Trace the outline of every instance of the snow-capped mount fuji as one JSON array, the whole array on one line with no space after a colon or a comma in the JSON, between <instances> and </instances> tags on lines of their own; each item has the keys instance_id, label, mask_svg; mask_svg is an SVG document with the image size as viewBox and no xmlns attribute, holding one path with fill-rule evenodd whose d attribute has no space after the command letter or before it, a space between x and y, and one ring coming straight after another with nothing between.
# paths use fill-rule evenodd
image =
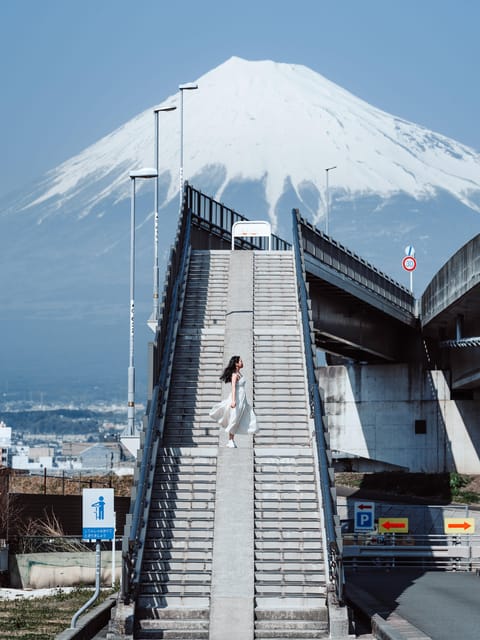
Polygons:
<instances>
[{"instance_id":1,"label":"snow-capped mount fuji","mask_svg":"<svg viewBox=\"0 0 480 640\"><path fill-rule=\"evenodd\" d=\"M336 166L329 183L331 235L395 278L407 283L400 266L405 244L415 244L419 267L415 275L418 293L448 257L480 229L480 154L465 145L379 110L304 66L267 61L253 62L234 57L197 79L198 89L184 94L184 172L191 184L252 219L270 217L278 234L289 239L291 207L298 207L303 215L323 228L326 196L325 167ZM97 350L109 373L119 367L122 382L128 336L129 170L154 164L154 123L153 106L75 156L48 172L33 188L4 201L0 207L2 247L0 293L6 325L7 364L18 366L20 342L28 334L37 357L39 377L45 373L45 362L70 374L72 369L91 378ZM180 154L180 110L160 114L161 249L166 257L177 219ZM153 182L140 180L137 201L137 327L143 326L150 313L153 252ZM179 105L179 94L162 99L161 105ZM27 353L24 366L32 366L32 353Z\"/></svg>"},{"instance_id":2,"label":"snow-capped mount fuji","mask_svg":"<svg viewBox=\"0 0 480 640\"><path fill-rule=\"evenodd\" d=\"M202 182L209 176L211 195L220 200L231 181L258 181L263 184L270 217L275 221L277 214L276 208L288 181L301 202L304 189L311 188L318 193L312 212L318 220L324 213L325 180L324 167L337 165L331 191L341 192L346 199L371 194L385 198L402 193L417 199L429 199L444 190L468 207L480 211L480 154L451 139L377 109L307 67L269 61L253 62L233 57L221 65L197 79L199 90L184 95L184 161L186 173L194 185L198 176ZM153 122L152 109L148 109L82 152L51 171L43 190L27 204L33 207L53 200L58 209L81 197L86 185L92 182L100 183L98 190L82 203L82 214L87 215L105 198L113 195L117 201L129 196L129 188L124 169L153 164ZM178 192L179 142L179 111L161 116L160 127L161 169L169 180L165 200L173 199ZM173 95L164 100L160 106L170 104L179 106L179 96Z\"/></svg>"}]
</instances>

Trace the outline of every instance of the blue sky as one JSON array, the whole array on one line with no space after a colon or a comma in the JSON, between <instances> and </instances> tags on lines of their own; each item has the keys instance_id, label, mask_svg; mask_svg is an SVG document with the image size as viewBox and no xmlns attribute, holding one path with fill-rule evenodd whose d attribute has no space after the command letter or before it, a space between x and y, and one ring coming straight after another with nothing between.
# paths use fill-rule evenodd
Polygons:
<instances>
[{"instance_id":1,"label":"blue sky","mask_svg":"<svg viewBox=\"0 0 480 640\"><path fill-rule=\"evenodd\" d=\"M195 79L234 55L253 60L265 59L306 65L375 106L439 132L480 150L479 36L480 4L477 0L349 0L243 1L239 4L216 0L169 2L163 0L18 0L0 2L0 72L2 97L0 101L0 196L24 186L133 117L176 91L178 84Z\"/></svg>"}]
</instances>

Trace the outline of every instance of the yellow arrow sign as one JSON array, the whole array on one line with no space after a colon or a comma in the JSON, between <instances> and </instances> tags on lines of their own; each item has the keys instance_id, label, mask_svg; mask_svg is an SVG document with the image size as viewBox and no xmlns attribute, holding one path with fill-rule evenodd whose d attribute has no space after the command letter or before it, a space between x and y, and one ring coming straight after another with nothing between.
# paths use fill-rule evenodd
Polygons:
<instances>
[{"instance_id":1,"label":"yellow arrow sign","mask_svg":"<svg viewBox=\"0 0 480 640\"><path fill-rule=\"evenodd\" d=\"M408 533L408 518L378 518L378 531L382 533Z\"/></svg>"},{"instance_id":2,"label":"yellow arrow sign","mask_svg":"<svg viewBox=\"0 0 480 640\"><path fill-rule=\"evenodd\" d=\"M475 531L475 518L444 518L444 530L446 534L473 534Z\"/></svg>"}]
</instances>

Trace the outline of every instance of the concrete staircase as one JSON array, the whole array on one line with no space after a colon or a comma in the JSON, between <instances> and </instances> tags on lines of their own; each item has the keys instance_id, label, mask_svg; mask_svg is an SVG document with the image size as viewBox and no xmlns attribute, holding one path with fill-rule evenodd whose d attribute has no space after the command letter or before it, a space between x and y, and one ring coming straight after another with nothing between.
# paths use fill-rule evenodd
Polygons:
<instances>
[{"instance_id":1,"label":"concrete staircase","mask_svg":"<svg viewBox=\"0 0 480 640\"><path fill-rule=\"evenodd\" d=\"M136 623L135 638L208 638L208 619L213 539L216 459L215 451L196 449L164 449L160 451L152 498L146 542L143 559L139 594L136 606Z\"/></svg>"},{"instance_id":2,"label":"concrete staircase","mask_svg":"<svg viewBox=\"0 0 480 640\"><path fill-rule=\"evenodd\" d=\"M323 638L328 636L327 627L326 591L319 508L311 454L307 449L271 450L255 450L255 638Z\"/></svg>"},{"instance_id":3,"label":"concrete staircase","mask_svg":"<svg viewBox=\"0 0 480 640\"><path fill-rule=\"evenodd\" d=\"M188 281L181 323L178 332L164 431L163 446L158 455L141 576L141 581L136 607L134 638L141 640L160 638L182 639L189 638L208 638L215 505L218 428L208 416L208 410L221 395L221 384L218 378L222 367L225 320L225 304L228 281L229 252L193 251L190 260Z\"/></svg>"},{"instance_id":4,"label":"concrete staircase","mask_svg":"<svg viewBox=\"0 0 480 640\"><path fill-rule=\"evenodd\" d=\"M255 439L255 446L267 446L272 447L283 446L294 447L310 445L310 436L302 340L299 328L299 318L293 256L291 252L277 252L263 253L257 252L254 261L254 405L261 429Z\"/></svg>"},{"instance_id":5,"label":"concrete staircase","mask_svg":"<svg viewBox=\"0 0 480 640\"><path fill-rule=\"evenodd\" d=\"M181 324L178 334L164 433L164 446L184 447L205 446L218 446L218 428L208 416L208 411L220 398L222 391L219 379L223 363L223 350L225 326L225 313L228 283L229 251L193 251L190 262L189 273Z\"/></svg>"},{"instance_id":6,"label":"concrete staircase","mask_svg":"<svg viewBox=\"0 0 480 640\"><path fill-rule=\"evenodd\" d=\"M328 619L320 505L311 444L309 412L302 341L300 330L293 256L290 252L255 253L254 268L254 328L255 404L260 430L254 441L255 551L255 639L328 638Z\"/></svg>"},{"instance_id":7,"label":"concrete staircase","mask_svg":"<svg viewBox=\"0 0 480 640\"><path fill-rule=\"evenodd\" d=\"M299 320L293 255L289 252L192 251L184 308L178 334L162 446L158 456L138 596L136 601L134 639L143 640L161 638L222 640L228 637L241 640L327 638L328 634L321 512L311 441L311 430ZM253 375L253 399L260 429L256 436L238 436L239 449L225 449L226 436L208 416L209 409L226 393L218 378L227 357L239 352L246 363L246 376Z\"/></svg>"}]
</instances>

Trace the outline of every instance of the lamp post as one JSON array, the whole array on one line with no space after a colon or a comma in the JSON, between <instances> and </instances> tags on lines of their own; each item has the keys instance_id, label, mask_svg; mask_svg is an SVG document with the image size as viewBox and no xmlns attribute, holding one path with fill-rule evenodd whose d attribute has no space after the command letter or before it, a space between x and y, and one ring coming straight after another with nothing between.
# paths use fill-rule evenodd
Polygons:
<instances>
[{"instance_id":1,"label":"lamp post","mask_svg":"<svg viewBox=\"0 0 480 640\"><path fill-rule=\"evenodd\" d=\"M155 147L154 151L156 172L155 181L154 216L154 254L153 277L153 310L152 315L147 323L150 328L155 332L159 317L159 272L158 249L159 227L159 136L159 113L176 110L176 106L167 106L154 108L155 130Z\"/></svg>"},{"instance_id":2,"label":"lamp post","mask_svg":"<svg viewBox=\"0 0 480 640\"><path fill-rule=\"evenodd\" d=\"M328 176L329 172L330 171L337 168L336 166L332 166L325 169L326 175L326 234L329 235L329 174Z\"/></svg>"},{"instance_id":3,"label":"lamp post","mask_svg":"<svg viewBox=\"0 0 480 640\"><path fill-rule=\"evenodd\" d=\"M183 194L184 173L183 148L183 92L187 90L194 90L198 89L198 85L191 83L187 83L179 85L180 95L180 206L181 206Z\"/></svg>"},{"instance_id":4,"label":"lamp post","mask_svg":"<svg viewBox=\"0 0 480 640\"><path fill-rule=\"evenodd\" d=\"M135 193L136 179L142 178L147 179L154 178L158 175L156 169L152 168L143 168L143 169L131 171L129 175L131 180L131 201L130 224L130 324L129 347L128 386L128 414L127 419L128 435L134 435L135 431L135 378L134 355L134 321L135 299Z\"/></svg>"}]
</instances>

